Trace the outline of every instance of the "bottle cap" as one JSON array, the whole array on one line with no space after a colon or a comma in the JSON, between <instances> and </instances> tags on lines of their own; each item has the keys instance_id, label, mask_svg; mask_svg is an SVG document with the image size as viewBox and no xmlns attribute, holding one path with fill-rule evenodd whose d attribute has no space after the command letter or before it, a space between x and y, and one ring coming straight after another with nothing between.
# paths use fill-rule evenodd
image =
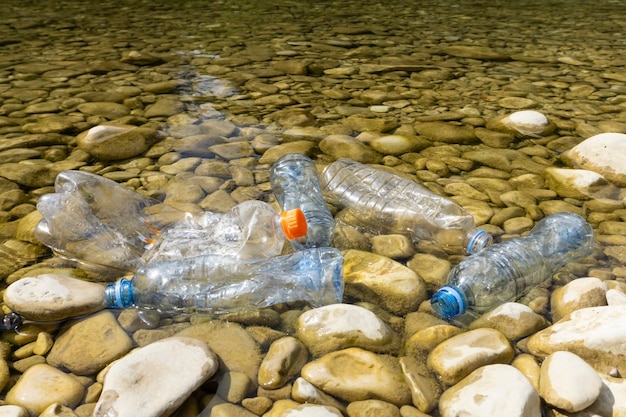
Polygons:
<instances>
[{"instance_id":1,"label":"bottle cap","mask_svg":"<svg viewBox=\"0 0 626 417\"><path fill-rule=\"evenodd\" d=\"M307 224L305 216L302 210L298 208L294 209L281 212L281 224L283 232L286 238L290 240L296 239L305 236L307 233Z\"/></svg>"},{"instance_id":2,"label":"bottle cap","mask_svg":"<svg viewBox=\"0 0 626 417\"><path fill-rule=\"evenodd\" d=\"M431 298L431 306L435 312L445 319L449 319L466 312L466 305L465 298L461 292L457 288L449 286L444 286L437 291Z\"/></svg>"},{"instance_id":3,"label":"bottle cap","mask_svg":"<svg viewBox=\"0 0 626 417\"><path fill-rule=\"evenodd\" d=\"M108 285L105 289L105 300L107 308L124 308L131 307L134 303L132 280L128 280L123 278L116 282Z\"/></svg>"},{"instance_id":4,"label":"bottle cap","mask_svg":"<svg viewBox=\"0 0 626 417\"><path fill-rule=\"evenodd\" d=\"M488 246L492 245L493 241L493 237L484 229L478 229L475 234L471 237L467 247L467 254L473 254Z\"/></svg>"}]
</instances>

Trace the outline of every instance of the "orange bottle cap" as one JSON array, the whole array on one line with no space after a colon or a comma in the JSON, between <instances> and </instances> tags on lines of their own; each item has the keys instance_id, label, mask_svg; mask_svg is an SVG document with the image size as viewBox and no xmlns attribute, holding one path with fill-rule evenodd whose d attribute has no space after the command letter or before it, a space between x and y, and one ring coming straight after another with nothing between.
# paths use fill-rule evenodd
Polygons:
<instances>
[{"instance_id":1,"label":"orange bottle cap","mask_svg":"<svg viewBox=\"0 0 626 417\"><path fill-rule=\"evenodd\" d=\"M292 210L282 211L281 214L281 224L283 232L286 238L290 240L305 236L307 232L307 224L305 216L301 209L297 208Z\"/></svg>"}]
</instances>

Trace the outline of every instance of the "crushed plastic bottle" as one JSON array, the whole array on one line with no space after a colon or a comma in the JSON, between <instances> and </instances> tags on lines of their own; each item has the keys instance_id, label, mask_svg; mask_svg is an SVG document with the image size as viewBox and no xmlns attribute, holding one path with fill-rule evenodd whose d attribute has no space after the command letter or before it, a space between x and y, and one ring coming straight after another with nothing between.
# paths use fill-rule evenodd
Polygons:
<instances>
[{"instance_id":1,"label":"crushed plastic bottle","mask_svg":"<svg viewBox=\"0 0 626 417\"><path fill-rule=\"evenodd\" d=\"M349 159L340 159L326 166L321 175L323 191L330 202L346 208L351 224L368 232L376 234L404 234L416 241L425 240L434 242L445 248L456 250L464 249L469 254L475 253L492 243L492 236L484 230L477 228L471 214L453 201L437 195L414 181Z\"/></svg>"},{"instance_id":2,"label":"crushed plastic bottle","mask_svg":"<svg viewBox=\"0 0 626 417\"><path fill-rule=\"evenodd\" d=\"M431 298L431 305L434 311L442 317L448 319L462 314L469 310L480 312L484 312L504 303L517 299L548 279L560 268L570 262L582 259L593 252L594 240L592 227L581 217L575 214L563 212L546 217L537 223L529 235L491 246L457 264L450 272L447 285L439 289Z\"/></svg>"},{"instance_id":3,"label":"crushed plastic bottle","mask_svg":"<svg viewBox=\"0 0 626 417\"><path fill-rule=\"evenodd\" d=\"M255 200L249 200L238 204L226 213L205 212L192 218L193 221L176 222L169 228L163 231L153 246L143 255L144 263L185 258L206 254L216 254L236 256L240 258L251 258L272 257L280 254L286 241L306 236L307 226L303 212L299 208L278 213L267 203Z\"/></svg>"},{"instance_id":4,"label":"crushed plastic bottle","mask_svg":"<svg viewBox=\"0 0 626 417\"><path fill-rule=\"evenodd\" d=\"M43 217L35 229L35 235L39 241L52 249L57 255L77 262L90 269L101 267L112 268L119 271L132 272L141 262L141 256L158 235L158 230L146 220L144 210L159 202L143 196L111 180L86 172L70 170L59 173L55 181L55 193L42 195L36 207Z\"/></svg>"},{"instance_id":5,"label":"crushed plastic bottle","mask_svg":"<svg viewBox=\"0 0 626 417\"><path fill-rule=\"evenodd\" d=\"M106 287L105 295L108 308L138 307L172 313L186 313L201 312L217 314L262 308L284 302L309 301L314 307L341 302L343 294L342 267L343 259L340 251L334 248L313 248L286 255L263 259L240 259L236 257L216 255L206 255L171 261L156 262L141 267L130 280L124 278Z\"/></svg>"},{"instance_id":6,"label":"crushed plastic bottle","mask_svg":"<svg viewBox=\"0 0 626 417\"><path fill-rule=\"evenodd\" d=\"M147 262L208 253L230 254L245 257L267 257L279 255L286 239L295 239L306 235L306 222L299 208L278 214L268 203L253 200L242 202L226 213L200 212L196 213L186 212L142 195L106 178L82 171L64 171L57 176L55 183L55 192L41 197L37 206L43 217L35 231L36 237L59 256L75 261L88 270L118 275L133 272Z\"/></svg>"},{"instance_id":7,"label":"crushed plastic bottle","mask_svg":"<svg viewBox=\"0 0 626 417\"><path fill-rule=\"evenodd\" d=\"M305 238L291 241L295 251L313 247L326 247L331 245L333 231L335 224L334 219L322 196L317 169L313 161L305 155L299 154L288 154L276 161L271 170L270 177L270 183L274 194L283 211L299 208L303 211L306 219L308 230Z\"/></svg>"}]
</instances>

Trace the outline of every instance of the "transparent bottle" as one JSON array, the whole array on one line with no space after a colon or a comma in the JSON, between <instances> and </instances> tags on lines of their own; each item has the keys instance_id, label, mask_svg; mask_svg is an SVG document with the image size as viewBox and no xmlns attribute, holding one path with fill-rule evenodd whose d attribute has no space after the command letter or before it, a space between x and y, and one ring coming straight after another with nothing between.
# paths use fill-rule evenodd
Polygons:
<instances>
[{"instance_id":1,"label":"transparent bottle","mask_svg":"<svg viewBox=\"0 0 626 417\"><path fill-rule=\"evenodd\" d=\"M330 246L335 223L332 215L322 196L317 169L313 161L305 155L299 154L289 154L282 157L273 165L270 175L270 183L274 194L283 211L298 208L303 211L306 219L308 230L305 238L293 240L291 243L295 250L301 250L306 248Z\"/></svg>"},{"instance_id":2,"label":"transparent bottle","mask_svg":"<svg viewBox=\"0 0 626 417\"><path fill-rule=\"evenodd\" d=\"M142 195L113 181L97 175L81 171L70 170L59 173L55 181L55 192L41 196L36 207L43 217L35 229L35 235L39 241L52 249L57 255L76 261L89 269L102 267L115 269L119 275L120 271L133 272L141 262L141 256L158 235L158 230L146 220L145 210L159 202Z\"/></svg>"},{"instance_id":3,"label":"transparent bottle","mask_svg":"<svg viewBox=\"0 0 626 417\"><path fill-rule=\"evenodd\" d=\"M504 303L517 299L548 279L560 268L569 262L579 260L591 254L594 248L594 239L592 227L581 217L575 214L564 212L546 217L538 222L528 236L510 240L487 248L477 254L470 256L455 266L450 272L447 285L439 289L431 298L431 305L434 311L444 318L449 319L470 310L478 312L484 312Z\"/></svg>"},{"instance_id":4,"label":"transparent bottle","mask_svg":"<svg viewBox=\"0 0 626 417\"><path fill-rule=\"evenodd\" d=\"M306 236L307 226L303 212L298 208L278 213L267 203L255 200L249 200L238 204L226 213L205 212L175 223L163 231L154 244L143 256L145 263L184 258L206 254L216 254L236 256L243 258L253 258L272 257L280 254L285 242Z\"/></svg>"},{"instance_id":5,"label":"transparent bottle","mask_svg":"<svg viewBox=\"0 0 626 417\"><path fill-rule=\"evenodd\" d=\"M175 313L207 312L217 314L262 308L283 302L309 301L314 307L341 302L343 294L342 267L343 259L340 251L334 248L313 248L286 255L262 259L242 259L235 257L216 255L205 255L179 260L158 262L141 267L130 280L122 279L106 287L105 294L108 307L115 308L137 307Z\"/></svg>"},{"instance_id":6,"label":"transparent bottle","mask_svg":"<svg viewBox=\"0 0 626 417\"><path fill-rule=\"evenodd\" d=\"M470 254L475 253L492 243L492 236L484 230L477 228L471 214L453 201L438 195L410 179L348 159L340 159L326 166L320 178L323 190L330 202L343 207L347 210L347 217L353 225L375 234L402 234L410 236L414 241L427 240L455 250L463 249Z\"/></svg>"}]
</instances>

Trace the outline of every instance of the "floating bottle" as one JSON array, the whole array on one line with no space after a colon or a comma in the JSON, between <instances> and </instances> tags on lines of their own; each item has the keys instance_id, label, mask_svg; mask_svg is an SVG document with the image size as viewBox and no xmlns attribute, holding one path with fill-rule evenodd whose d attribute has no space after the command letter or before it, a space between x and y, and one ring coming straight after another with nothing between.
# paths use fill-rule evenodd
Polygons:
<instances>
[{"instance_id":1,"label":"floating bottle","mask_svg":"<svg viewBox=\"0 0 626 417\"><path fill-rule=\"evenodd\" d=\"M297 154L289 154L282 157L273 165L270 175L270 183L274 194L283 211L299 208L304 212L308 230L305 238L293 240L291 243L295 250L300 250L313 247L325 247L330 246L335 223L332 215L322 196L317 169L313 161L305 155Z\"/></svg>"},{"instance_id":2,"label":"floating bottle","mask_svg":"<svg viewBox=\"0 0 626 417\"><path fill-rule=\"evenodd\" d=\"M469 310L484 312L504 303L517 299L552 276L558 269L570 262L582 259L593 252L594 240L592 227L581 217L575 214L564 212L546 217L539 221L527 236L513 239L489 247L457 264L450 272L447 285L439 289L431 298L431 305L434 311L447 320Z\"/></svg>"},{"instance_id":3,"label":"floating bottle","mask_svg":"<svg viewBox=\"0 0 626 417\"><path fill-rule=\"evenodd\" d=\"M194 216L193 221L177 222L162 232L151 248L147 250L143 257L144 263L184 258L205 254L215 254L235 256L242 258L253 258L272 257L280 254L285 242L306 236L307 226L303 212L299 209L277 212L267 203L255 200L249 200L238 204L224 214L207 212Z\"/></svg>"},{"instance_id":4,"label":"floating bottle","mask_svg":"<svg viewBox=\"0 0 626 417\"><path fill-rule=\"evenodd\" d=\"M492 243L492 237L483 229L477 228L471 214L453 201L436 194L412 180L348 159L340 159L326 166L322 173L321 179L322 188L329 201L345 208L352 225L374 234L404 234L416 241L425 240L435 242L445 248L457 249L461 248L470 254L475 253Z\"/></svg>"},{"instance_id":5,"label":"floating bottle","mask_svg":"<svg viewBox=\"0 0 626 417\"><path fill-rule=\"evenodd\" d=\"M106 305L111 308L125 308L133 306L173 313L186 313L201 312L217 314L262 308L283 302L308 301L313 307L341 302L343 293L342 269L343 259L340 251L334 248L313 248L286 255L262 259L241 259L237 257L214 255L203 255L180 260L157 262L140 267L130 280L123 278L105 288Z\"/></svg>"}]
</instances>

